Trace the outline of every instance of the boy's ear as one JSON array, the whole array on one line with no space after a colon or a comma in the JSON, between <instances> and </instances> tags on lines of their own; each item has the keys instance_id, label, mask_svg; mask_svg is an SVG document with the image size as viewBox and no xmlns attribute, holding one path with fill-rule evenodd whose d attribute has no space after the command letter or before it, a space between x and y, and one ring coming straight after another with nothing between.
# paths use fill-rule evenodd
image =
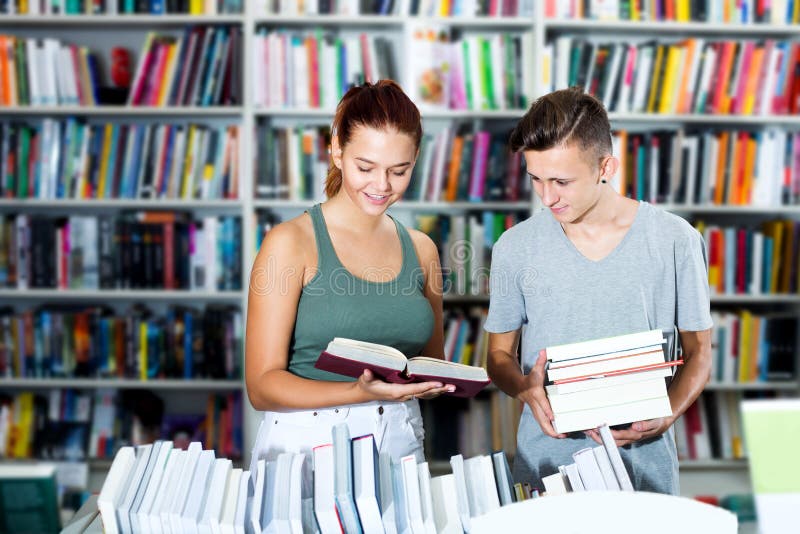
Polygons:
<instances>
[{"instance_id":1,"label":"boy's ear","mask_svg":"<svg viewBox=\"0 0 800 534\"><path fill-rule=\"evenodd\" d=\"M339 141L338 136L334 135L331 139L331 157L333 162L336 167L340 170L342 169L342 150Z\"/></svg>"},{"instance_id":2,"label":"boy's ear","mask_svg":"<svg viewBox=\"0 0 800 534\"><path fill-rule=\"evenodd\" d=\"M606 156L601 162L601 171L599 179L603 181L610 182L613 177L616 173L619 167L619 161L616 157L612 156Z\"/></svg>"}]
</instances>

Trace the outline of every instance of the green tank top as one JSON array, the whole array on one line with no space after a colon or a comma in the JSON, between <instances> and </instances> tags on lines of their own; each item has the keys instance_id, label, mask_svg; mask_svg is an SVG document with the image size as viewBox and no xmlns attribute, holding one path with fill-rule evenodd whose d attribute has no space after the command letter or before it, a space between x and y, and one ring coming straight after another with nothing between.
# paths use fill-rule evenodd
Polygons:
<instances>
[{"instance_id":1,"label":"green tank top","mask_svg":"<svg viewBox=\"0 0 800 534\"><path fill-rule=\"evenodd\" d=\"M396 278L387 282L371 282L351 274L340 261L333 247L321 209L318 203L308 211L313 223L318 256L317 272L303 289L299 300L294 330L290 344L288 370L294 374L309 379L340 381L351 381L351 378L314 368L320 353L334 337L344 337L392 346L408 356L418 355L431 336L434 322L432 309L424 294L424 276L411 239L405 227L393 219L401 243L402 255L402 267Z\"/></svg>"}]
</instances>

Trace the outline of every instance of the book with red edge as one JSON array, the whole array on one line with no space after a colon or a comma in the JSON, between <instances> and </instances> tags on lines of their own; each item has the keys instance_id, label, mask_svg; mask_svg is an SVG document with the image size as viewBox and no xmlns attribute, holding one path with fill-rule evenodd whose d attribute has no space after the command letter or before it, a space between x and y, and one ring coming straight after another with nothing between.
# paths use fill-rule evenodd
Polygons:
<instances>
[{"instance_id":1,"label":"book with red edge","mask_svg":"<svg viewBox=\"0 0 800 534\"><path fill-rule=\"evenodd\" d=\"M472 397L490 383L488 376L483 368L456 363L434 358L420 356L409 358L396 349L385 345L343 338L334 338L320 356L315 364L316 368L341 375L357 378L363 373L364 369L369 369L378 377L385 381L395 383L409 383L433 381L454 385L456 389L448 395L463 397Z\"/></svg>"}]
</instances>

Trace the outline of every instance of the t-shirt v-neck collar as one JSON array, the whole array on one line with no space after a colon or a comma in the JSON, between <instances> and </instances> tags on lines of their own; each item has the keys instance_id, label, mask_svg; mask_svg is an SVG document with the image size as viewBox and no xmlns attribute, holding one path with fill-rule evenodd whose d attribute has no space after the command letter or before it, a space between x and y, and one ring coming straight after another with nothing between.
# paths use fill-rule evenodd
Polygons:
<instances>
[{"instance_id":1,"label":"t-shirt v-neck collar","mask_svg":"<svg viewBox=\"0 0 800 534\"><path fill-rule=\"evenodd\" d=\"M583 254L568 237L558 221L553 217L552 213L547 213L555 231L568 249L587 264L599 266L608 262L622 250L632 234L640 224L644 202L639 201L634 219L622 238L608 254L598 260L594 260L590 259Z\"/></svg>"}]
</instances>

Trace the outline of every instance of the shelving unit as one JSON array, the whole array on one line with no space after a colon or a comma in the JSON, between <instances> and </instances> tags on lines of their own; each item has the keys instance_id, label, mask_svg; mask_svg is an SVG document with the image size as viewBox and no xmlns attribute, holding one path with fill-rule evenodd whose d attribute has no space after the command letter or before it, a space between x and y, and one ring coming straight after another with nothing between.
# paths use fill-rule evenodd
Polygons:
<instances>
[{"instance_id":1,"label":"shelving unit","mask_svg":"<svg viewBox=\"0 0 800 534\"><path fill-rule=\"evenodd\" d=\"M144 33L152 29L176 31L188 25L236 25L242 29L243 101L240 106L223 107L57 106L0 108L0 121L75 116L90 118L155 122L165 119L189 120L236 120L242 128L239 151L239 200L76 200L0 199L0 216L16 212L33 213L114 212L121 210L183 210L192 212L237 214L242 219L242 243L243 288L247 288L247 274L254 258L255 229L252 220L260 210L273 210L283 215L297 214L314 204L312 200L267 200L254 198L253 178L256 146L252 135L259 121L327 123L333 118L333 109L294 109L259 107L254 104L254 41L258 27L301 29L320 28L390 32L401 35L412 25L423 24L444 25L469 31L530 33L533 42L532 63L525 73L524 84L529 98L537 95L542 62L541 50L552 37L563 34L599 35L609 39L629 37L675 37L701 35L710 37L767 38L800 38L800 27L788 25L604 21L544 19L540 1L534 18L503 17L485 19L395 16L275 16L256 13L255 2L247 1L243 15L186 16L182 15L120 15L50 16L0 15L0 32L50 34L84 32L97 37L100 48L115 45L115 31ZM155 302L161 304L183 301L238 304L246 312L247 290L226 292L139 290L24 290L1 289L0 301L26 305L38 302ZM631 126L665 128L693 126L761 128L766 125L800 130L800 117L784 115L720 115L629 113L609 113L613 128ZM150 388L173 395L185 391L244 391L243 381L213 381L49 380L17 379L0 381L0 390L63 388ZM392 212L408 219L418 212L450 214L479 210L531 213L535 209L534 202L471 202L439 203L403 201L392 207ZM800 206L769 207L701 205L664 205L665 209L685 217L800 217ZM509 127L524 113L523 109L497 110L422 110L424 124L458 121L499 124ZM800 309L800 295L724 295L712 295L712 306L752 306L796 310ZM708 391L773 391L782 394L798 394L800 386L796 381L785 383L710 383ZM682 461L681 471L713 473L732 471L741 487L746 461ZM244 422L245 463L258 423L258 414L248 407L245 396ZM446 306L488 305L487 295L445 295ZM449 470L449 463L433 461L431 469ZM405 66L409 60L399 60L398 66ZM401 73L400 82L407 85Z\"/></svg>"}]
</instances>

